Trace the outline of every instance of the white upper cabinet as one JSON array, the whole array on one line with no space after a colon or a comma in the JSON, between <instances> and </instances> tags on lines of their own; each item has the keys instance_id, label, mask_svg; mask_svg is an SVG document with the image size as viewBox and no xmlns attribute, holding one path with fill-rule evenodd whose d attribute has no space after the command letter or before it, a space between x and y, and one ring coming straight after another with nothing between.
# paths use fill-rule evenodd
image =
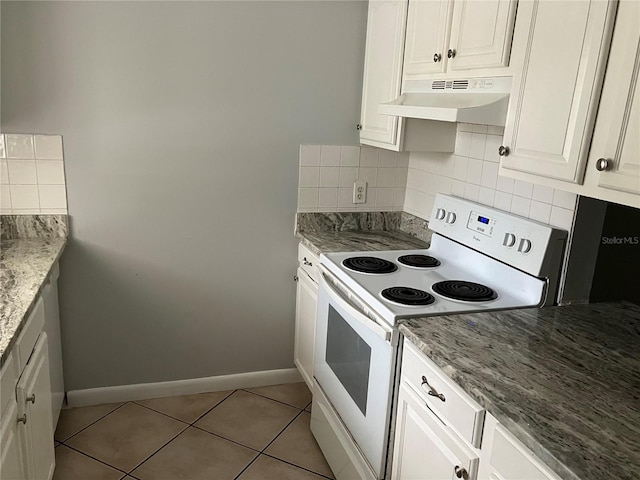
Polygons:
<instances>
[{"instance_id":1,"label":"white upper cabinet","mask_svg":"<svg viewBox=\"0 0 640 480\"><path fill-rule=\"evenodd\" d=\"M370 0L369 4L364 67L361 122L359 126L361 143L397 151L401 150L403 118L378 114L378 104L393 100L399 96L402 78L402 69L407 11L407 0Z\"/></svg>"},{"instance_id":2,"label":"white upper cabinet","mask_svg":"<svg viewBox=\"0 0 640 480\"><path fill-rule=\"evenodd\" d=\"M619 3L615 30L613 36L608 64L586 172L585 185L601 198L633 206L640 207L640 150L639 143L640 121L640 89L638 83L640 64L640 3L636 0L625 0Z\"/></svg>"},{"instance_id":3,"label":"white upper cabinet","mask_svg":"<svg viewBox=\"0 0 640 480\"><path fill-rule=\"evenodd\" d=\"M409 0L403 77L405 81L422 80L438 77L458 77L464 72L474 69L494 69L508 66L514 28L517 0ZM483 70L482 75L492 73Z\"/></svg>"},{"instance_id":4,"label":"white upper cabinet","mask_svg":"<svg viewBox=\"0 0 640 480\"><path fill-rule=\"evenodd\" d=\"M505 144L501 150L501 173L510 176L509 172L519 172L576 183L582 183L604 73L615 12L616 3L602 0L558 1L520 1L518 12L518 28L528 30L528 39L522 51L512 53L517 60L504 137Z\"/></svg>"},{"instance_id":5,"label":"white upper cabinet","mask_svg":"<svg viewBox=\"0 0 640 480\"><path fill-rule=\"evenodd\" d=\"M517 2L508 0L455 0L454 5L451 32L448 55L453 57L449 63L449 69L455 71L482 68L496 68L508 66L516 12Z\"/></svg>"}]
</instances>

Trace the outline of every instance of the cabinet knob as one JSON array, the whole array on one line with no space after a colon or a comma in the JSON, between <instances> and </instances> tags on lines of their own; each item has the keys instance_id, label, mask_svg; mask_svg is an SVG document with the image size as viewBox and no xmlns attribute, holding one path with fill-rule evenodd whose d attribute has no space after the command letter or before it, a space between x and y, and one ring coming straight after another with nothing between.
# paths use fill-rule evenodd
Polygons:
<instances>
[{"instance_id":1,"label":"cabinet knob","mask_svg":"<svg viewBox=\"0 0 640 480\"><path fill-rule=\"evenodd\" d=\"M293 280L294 278L294 282L298 282L299 278L297 275L294 275Z\"/></svg>"},{"instance_id":2,"label":"cabinet knob","mask_svg":"<svg viewBox=\"0 0 640 480\"><path fill-rule=\"evenodd\" d=\"M30 402L34 404L35 404L36 400L36 396L34 392L32 395L26 398L26 402Z\"/></svg>"},{"instance_id":3,"label":"cabinet knob","mask_svg":"<svg viewBox=\"0 0 640 480\"><path fill-rule=\"evenodd\" d=\"M596 162L596 169L599 171L604 171L608 169L610 165L608 164L610 163L608 159L603 158L599 158Z\"/></svg>"},{"instance_id":4,"label":"cabinet knob","mask_svg":"<svg viewBox=\"0 0 640 480\"><path fill-rule=\"evenodd\" d=\"M434 64L435 63L437 63L441 61L442 57L442 55L438 53L435 53L433 57Z\"/></svg>"},{"instance_id":5,"label":"cabinet knob","mask_svg":"<svg viewBox=\"0 0 640 480\"><path fill-rule=\"evenodd\" d=\"M455 57L456 55L456 50L454 49L449 49L447 53L447 57L451 59Z\"/></svg>"},{"instance_id":6,"label":"cabinet knob","mask_svg":"<svg viewBox=\"0 0 640 480\"><path fill-rule=\"evenodd\" d=\"M19 423L22 423L26 425L27 421L27 417L26 413L17 419L18 424Z\"/></svg>"},{"instance_id":7,"label":"cabinet knob","mask_svg":"<svg viewBox=\"0 0 640 480\"><path fill-rule=\"evenodd\" d=\"M457 478L468 479L468 473L465 468L459 466L455 466L454 468L454 472Z\"/></svg>"},{"instance_id":8,"label":"cabinet knob","mask_svg":"<svg viewBox=\"0 0 640 480\"><path fill-rule=\"evenodd\" d=\"M357 124L356 127L356 128L358 131L362 130L362 126L361 124Z\"/></svg>"},{"instance_id":9,"label":"cabinet knob","mask_svg":"<svg viewBox=\"0 0 640 480\"><path fill-rule=\"evenodd\" d=\"M308 261L306 257L304 257L303 260L303 264L306 266L313 266L313 263Z\"/></svg>"},{"instance_id":10,"label":"cabinet knob","mask_svg":"<svg viewBox=\"0 0 640 480\"><path fill-rule=\"evenodd\" d=\"M422 379L421 386L427 385L429 389L427 392L429 396L432 396L438 398L442 401L445 402L446 400L444 395L443 394L438 392L435 388L430 385L427 378L423 374Z\"/></svg>"},{"instance_id":11,"label":"cabinet knob","mask_svg":"<svg viewBox=\"0 0 640 480\"><path fill-rule=\"evenodd\" d=\"M505 146L500 146L498 150L499 156L508 156L510 152L509 148Z\"/></svg>"}]
</instances>

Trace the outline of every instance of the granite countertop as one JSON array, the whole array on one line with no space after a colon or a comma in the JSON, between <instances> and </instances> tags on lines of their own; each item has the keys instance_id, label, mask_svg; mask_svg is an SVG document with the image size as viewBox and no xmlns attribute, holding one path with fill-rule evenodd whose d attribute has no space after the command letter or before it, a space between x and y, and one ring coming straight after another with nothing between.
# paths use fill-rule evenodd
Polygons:
<instances>
[{"instance_id":1,"label":"granite countertop","mask_svg":"<svg viewBox=\"0 0 640 480\"><path fill-rule=\"evenodd\" d=\"M323 213L298 213L296 219L296 235L306 247L316 254L332 252L366 251L424 249L428 248L432 232L428 230L426 221L404 212L333 212Z\"/></svg>"},{"instance_id":2,"label":"granite countertop","mask_svg":"<svg viewBox=\"0 0 640 480\"><path fill-rule=\"evenodd\" d=\"M66 244L67 224L65 215L33 216L6 216L1 217L2 237L0 244L0 367L4 364L6 356L15 342L33 308L37 297L41 291L55 263L60 257Z\"/></svg>"},{"instance_id":3,"label":"granite countertop","mask_svg":"<svg viewBox=\"0 0 640 480\"><path fill-rule=\"evenodd\" d=\"M636 479L640 470L640 307L626 302L516 310L408 319L401 322L400 331L470 395L562 478L570 480Z\"/></svg>"}]
</instances>

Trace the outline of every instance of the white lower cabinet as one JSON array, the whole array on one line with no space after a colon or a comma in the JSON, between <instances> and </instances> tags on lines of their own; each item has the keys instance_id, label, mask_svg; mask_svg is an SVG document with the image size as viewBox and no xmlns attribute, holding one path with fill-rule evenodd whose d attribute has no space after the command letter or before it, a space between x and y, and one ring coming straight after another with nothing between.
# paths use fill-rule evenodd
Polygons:
<instances>
[{"instance_id":1,"label":"white lower cabinet","mask_svg":"<svg viewBox=\"0 0 640 480\"><path fill-rule=\"evenodd\" d=\"M24 435L23 424L18 422L17 405L15 399L12 399L9 404L3 408L0 424L0 479L17 480L26 480L28 477L26 469L26 464L21 443L20 433Z\"/></svg>"},{"instance_id":2,"label":"white lower cabinet","mask_svg":"<svg viewBox=\"0 0 640 480\"><path fill-rule=\"evenodd\" d=\"M25 428L25 434L21 435L23 450L26 454L26 466L29 473L28 478L35 480L48 480L52 478L55 466L55 459L53 439L50 378L49 373L49 362L46 333L42 332L37 342L33 352L17 386L16 392L18 408L18 418L23 420L20 424L20 428Z\"/></svg>"},{"instance_id":3,"label":"white lower cabinet","mask_svg":"<svg viewBox=\"0 0 640 480\"><path fill-rule=\"evenodd\" d=\"M457 478L472 480L477 478L478 457L473 450L457 437L426 405L410 386L402 382L399 390L394 456L391 479L396 480L447 480Z\"/></svg>"},{"instance_id":4,"label":"white lower cabinet","mask_svg":"<svg viewBox=\"0 0 640 480\"><path fill-rule=\"evenodd\" d=\"M299 266L296 277L297 282L296 295L294 362L308 387L313 389L313 373L316 315L318 288L317 278L319 261L317 257L301 244L298 253Z\"/></svg>"}]
</instances>

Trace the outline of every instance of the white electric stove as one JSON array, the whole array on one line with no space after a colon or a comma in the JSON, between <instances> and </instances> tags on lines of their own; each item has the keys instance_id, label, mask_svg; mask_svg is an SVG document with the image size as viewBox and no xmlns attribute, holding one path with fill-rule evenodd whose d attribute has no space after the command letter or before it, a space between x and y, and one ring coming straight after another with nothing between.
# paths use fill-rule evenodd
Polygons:
<instances>
[{"instance_id":1,"label":"white electric stove","mask_svg":"<svg viewBox=\"0 0 640 480\"><path fill-rule=\"evenodd\" d=\"M314 410L311 428L337 478L383 479L388 471L389 445L395 374L398 356L397 320L409 317L431 317L447 314L481 312L555 304L566 232L505 212L452 196L437 195L428 228L434 232L429 249L402 251L330 253L320 256L321 277L318 300L314 374Z\"/></svg>"}]
</instances>

